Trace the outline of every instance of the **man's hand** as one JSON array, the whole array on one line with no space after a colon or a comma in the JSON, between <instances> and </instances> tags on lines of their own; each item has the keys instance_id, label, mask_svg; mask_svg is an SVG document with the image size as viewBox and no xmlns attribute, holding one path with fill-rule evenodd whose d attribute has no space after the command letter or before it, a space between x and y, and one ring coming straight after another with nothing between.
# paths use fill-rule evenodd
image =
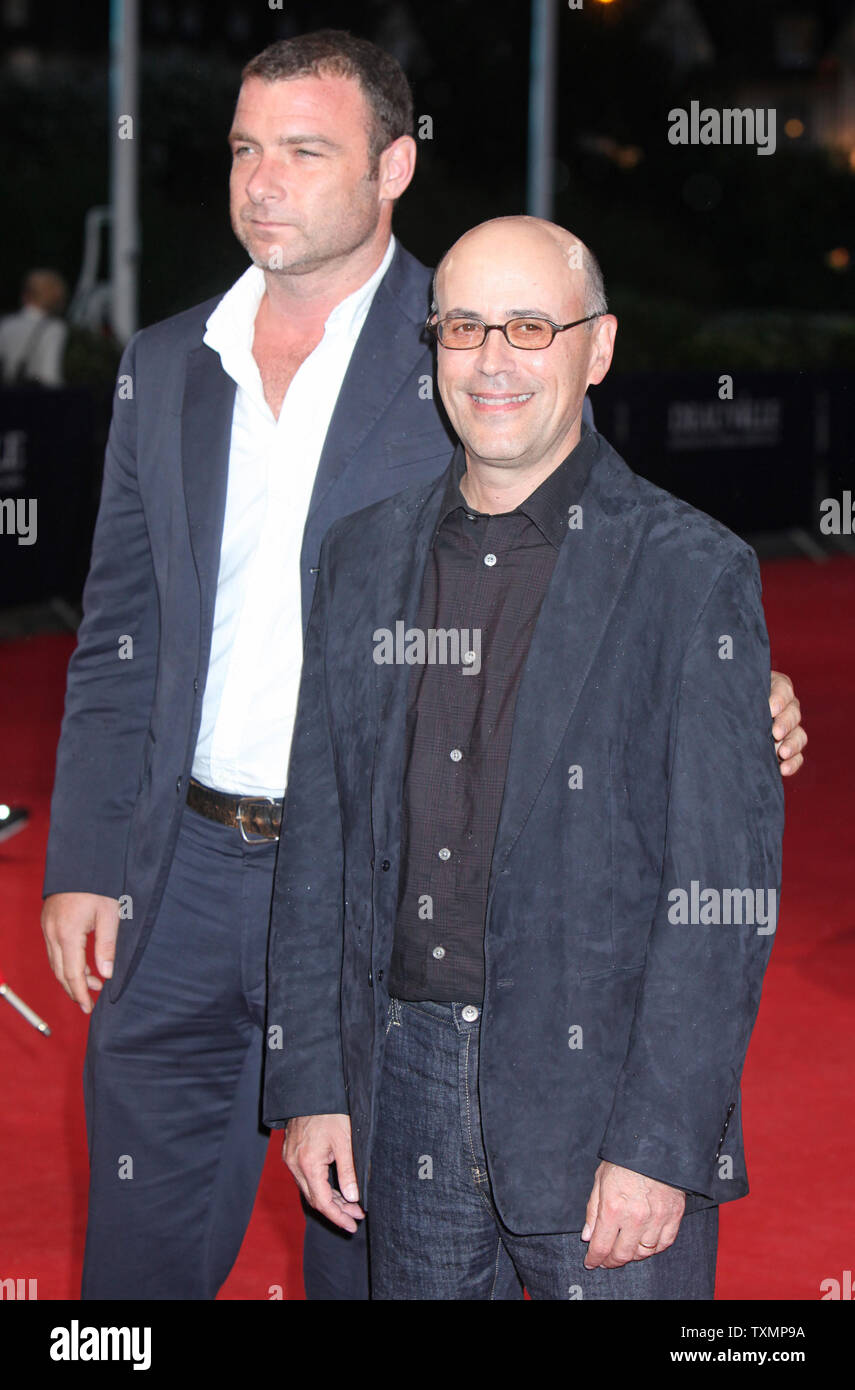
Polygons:
<instances>
[{"instance_id":1,"label":"man's hand","mask_svg":"<svg viewBox=\"0 0 855 1390\"><path fill-rule=\"evenodd\" d=\"M800 724L801 714L799 702L795 697L793 686L789 677L777 671L771 671L770 708L774 719L773 730L781 773L784 777L794 775L800 768L804 760L802 751L807 743L807 735Z\"/></svg>"},{"instance_id":2,"label":"man's hand","mask_svg":"<svg viewBox=\"0 0 855 1390\"><path fill-rule=\"evenodd\" d=\"M590 1242L584 1263L586 1269L619 1267L631 1261L644 1259L667 1248L676 1238L685 1207L685 1195L681 1190L605 1161L598 1166L586 1213L586 1221L581 1240Z\"/></svg>"},{"instance_id":3,"label":"man's hand","mask_svg":"<svg viewBox=\"0 0 855 1390\"><path fill-rule=\"evenodd\" d=\"M359 1195L352 1152L350 1117L345 1114L327 1114L293 1118L286 1125L282 1156L310 1205L336 1225L352 1233L357 1230L357 1221L365 1216L358 1202ZM328 1168L335 1162L341 1193L330 1185Z\"/></svg>"},{"instance_id":4,"label":"man's hand","mask_svg":"<svg viewBox=\"0 0 855 1390\"><path fill-rule=\"evenodd\" d=\"M94 931L95 941L95 965L101 977L111 978L119 921L119 902L115 898L79 892L49 894L44 901L41 922L51 968L64 989L86 1014L91 1012L93 1003L89 990L100 991L104 983L89 967L86 957L87 936Z\"/></svg>"}]
</instances>

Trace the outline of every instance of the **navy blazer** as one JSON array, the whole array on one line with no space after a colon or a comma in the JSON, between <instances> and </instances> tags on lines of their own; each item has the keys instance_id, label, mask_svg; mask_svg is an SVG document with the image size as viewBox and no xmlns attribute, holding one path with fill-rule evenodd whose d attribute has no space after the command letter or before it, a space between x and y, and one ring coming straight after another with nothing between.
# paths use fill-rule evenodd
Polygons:
<instances>
[{"instance_id":1,"label":"navy blazer","mask_svg":"<svg viewBox=\"0 0 855 1390\"><path fill-rule=\"evenodd\" d=\"M235 381L222 370L219 355L201 341L217 297L135 335L122 358L78 643L70 664L52 804L44 892L78 891L126 898L108 996L117 999L145 947L171 862L198 734L209 657L226 492ZM419 481L436 478L450 458L455 442L432 398L433 354L422 330L429 306L430 272L399 246L376 293L352 356L327 433L311 498L301 554L303 621L307 625L322 537L333 520Z\"/></svg>"},{"instance_id":2,"label":"navy blazer","mask_svg":"<svg viewBox=\"0 0 855 1390\"><path fill-rule=\"evenodd\" d=\"M769 656L755 552L716 522L635 475L599 435L596 457L582 500L582 529L568 529L540 612L518 693L507 776L489 883L479 1087L487 1158L498 1211L509 1229L519 1233L580 1231L598 1162L603 1158L688 1191L687 1210L739 1197L747 1191L740 1118L740 1078L773 936L767 925L682 923L676 890L691 904L708 891L759 890L761 920L779 888L783 801L768 704ZM386 986L397 906L408 667L374 662L376 630L415 622L425 562L443 493L443 477L335 523L326 537L307 642L275 884L268 967L268 1027L273 1029L265 1079L264 1118L273 1127L304 1113L350 1113L361 1197L370 1211L370 1158L388 1003Z\"/></svg>"}]
</instances>

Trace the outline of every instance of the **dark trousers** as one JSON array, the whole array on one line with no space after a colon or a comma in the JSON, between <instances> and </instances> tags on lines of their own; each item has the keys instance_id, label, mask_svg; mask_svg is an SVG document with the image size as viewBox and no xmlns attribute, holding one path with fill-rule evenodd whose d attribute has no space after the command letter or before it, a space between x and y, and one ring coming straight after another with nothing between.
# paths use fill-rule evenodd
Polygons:
<instances>
[{"instance_id":1,"label":"dark trousers","mask_svg":"<svg viewBox=\"0 0 855 1390\"><path fill-rule=\"evenodd\" d=\"M118 1002L99 996L91 1021L84 1076L90 1163L89 1213L82 1290L83 1299L214 1299L236 1260L251 1213L269 1141L260 1120L266 953L276 842L244 843L238 831L209 821L186 808L161 907L142 959ZM308 1298L352 1300L368 1298L365 1232L350 1238L313 1215L307 1225L303 1267ZM267 1279L256 1297L269 1297ZM283 1167L282 1184L293 1181Z\"/></svg>"},{"instance_id":2,"label":"dark trousers","mask_svg":"<svg viewBox=\"0 0 855 1390\"><path fill-rule=\"evenodd\" d=\"M409 1003L392 998L389 1007L368 1198L372 1297L380 1299L473 1300L522 1299L524 1285L533 1299L576 1300L713 1299L719 1208L707 1208L685 1216L673 1246L655 1256L614 1269L585 1270L583 1263L587 1249L579 1232L543 1235L515 1235L504 1226L494 1204L483 1144L477 1082L480 1018L463 1018L463 1004Z\"/></svg>"}]
</instances>

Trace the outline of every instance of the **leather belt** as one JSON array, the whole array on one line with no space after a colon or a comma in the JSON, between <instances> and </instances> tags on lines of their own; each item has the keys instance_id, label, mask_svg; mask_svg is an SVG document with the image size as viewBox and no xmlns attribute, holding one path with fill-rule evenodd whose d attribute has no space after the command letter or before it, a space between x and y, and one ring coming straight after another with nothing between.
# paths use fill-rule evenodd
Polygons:
<instances>
[{"instance_id":1,"label":"leather belt","mask_svg":"<svg viewBox=\"0 0 855 1390\"><path fill-rule=\"evenodd\" d=\"M207 818L224 825L239 828L243 840L248 843L279 839L283 800L267 797L239 796L216 791L191 778L188 786L187 803L191 808Z\"/></svg>"}]
</instances>

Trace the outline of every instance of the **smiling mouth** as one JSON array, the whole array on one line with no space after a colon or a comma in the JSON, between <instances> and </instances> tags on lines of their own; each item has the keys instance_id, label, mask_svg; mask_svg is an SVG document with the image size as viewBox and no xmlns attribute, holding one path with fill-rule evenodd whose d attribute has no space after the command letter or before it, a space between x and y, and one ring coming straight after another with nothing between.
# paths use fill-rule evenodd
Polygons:
<instances>
[{"instance_id":1,"label":"smiling mouth","mask_svg":"<svg viewBox=\"0 0 855 1390\"><path fill-rule=\"evenodd\" d=\"M500 406L514 404L521 404L531 399L534 392L511 395L482 395L475 393L468 393L475 404L486 406Z\"/></svg>"}]
</instances>

